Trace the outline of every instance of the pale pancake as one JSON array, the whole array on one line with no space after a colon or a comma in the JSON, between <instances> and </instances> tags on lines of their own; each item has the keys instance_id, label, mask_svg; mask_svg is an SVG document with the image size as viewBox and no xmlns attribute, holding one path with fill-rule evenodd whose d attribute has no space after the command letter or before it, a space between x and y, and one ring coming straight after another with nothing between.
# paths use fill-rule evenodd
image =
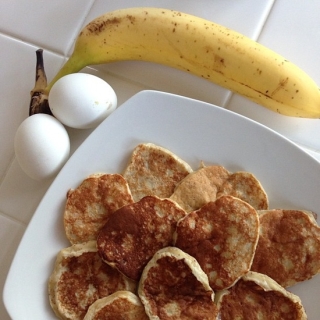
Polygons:
<instances>
[{"instance_id":1,"label":"pale pancake","mask_svg":"<svg viewBox=\"0 0 320 320\"><path fill-rule=\"evenodd\" d=\"M203 167L195 171L182 180L176 188L170 198L177 203L188 212L199 209L208 202L216 200L219 189L229 176L229 172L225 168L221 166L206 166L208 167Z\"/></svg>"},{"instance_id":2,"label":"pale pancake","mask_svg":"<svg viewBox=\"0 0 320 320\"><path fill-rule=\"evenodd\" d=\"M173 153L166 149L151 143L143 143L145 144L140 144L134 149L129 163L123 174L130 187L134 200L137 201L148 195L155 195L161 198L166 198L170 197L178 183L193 170L188 164Z\"/></svg>"},{"instance_id":3,"label":"pale pancake","mask_svg":"<svg viewBox=\"0 0 320 320\"><path fill-rule=\"evenodd\" d=\"M161 199L155 196L146 196L137 202L123 207L111 214L107 222L98 235L97 242L99 253L104 261L117 269L129 278L135 280L139 280L142 271L147 262L151 259L155 252L164 247L172 245L172 237L178 220L185 216L186 212L175 203L168 199Z\"/></svg>"},{"instance_id":4,"label":"pale pancake","mask_svg":"<svg viewBox=\"0 0 320 320\"><path fill-rule=\"evenodd\" d=\"M158 251L148 263L143 272L139 283L138 292L140 298L150 319L173 320L188 320L192 319L211 320L215 320L218 312L217 308L213 301L214 297L214 293L209 285L207 277L195 259L186 253L177 248L169 247Z\"/></svg>"},{"instance_id":5,"label":"pale pancake","mask_svg":"<svg viewBox=\"0 0 320 320\"><path fill-rule=\"evenodd\" d=\"M306 320L307 318L306 314L299 297L287 291L272 279L265 275L253 272L249 272L244 276L231 288L217 294L215 298L220 310L220 320L227 320L242 319L251 320L271 320Z\"/></svg>"},{"instance_id":6,"label":"pale pancake","mask_svg":"<svg viewBox=\"0 0 320 320\"><path fill-rule=\"evenodd\" d=\"M141 302L138 296L133 293L129 291L117 291L109 296L98 300L93 303L89 308L87 313L83 320L147 320L150 318L146 315L144 307Z\"/></svg>"},{"instance_id":7,"label":"pale pancake","mask_svg":"<svg viewBox=\"0 0 320 320\"><path fill-rule=\"evenodd\" d=\"M174 236L174 245L194 257L208 276L210 285L215 290L221 290L231 286L246 273L250 270L259 236L259 219L256 210L251 206L245 202L237 198L230 196L222 196L214 202L209 202L201 208L195 211L191 212L184 218L179 221Z\"/></svg>"},{"instance_id":8,"label":"pale pancake","mask_svg":"<svg viewBox=\"0 0 320 320\"><path fill-rule=\"evenodd\" d=\"M253 206L257 210L264 210L268 209L268 198L266 193L263 187L259 181L252 173L239 171L232 174L227 179L220 188L217 197L224 195L231 195L237 197Z\"/></svg>"},{"instance_id":9,"label":"pale pancake","mask_svg":"<svg viewBox=\"0 0 320 320\"><path fill-rule=\"evenodd\" d=\"M296 210L268 210L259 212L260 226L260 232L258 244L251 270L266 274L275 280L284 287L292 286L296 283L309 279L320 272L320 229L312 213L306 211Z\"/></svg>"},{"instance_id":10,"label":"pale pancake","mask_svg":"<svg viewBox=\"0 0 320 320\"><path fill-rule=\"evenodd\" d=\"M231 173L223 167L218 165L213 165L209 166L204 166L190 174L179 183L170 198L175 201L188 212L199 209L204 205L209 202L215 201L219 197L223 195L231 195L237 197L253 206L257 210L268 209L268 198L266 193L261 184L258 180L252 173L239 171L235 173Z\"/></svg>"},{"instance_id":11,"label":"pale pancake","mask_svg":"<svg viewBox=\"0 0 320 320\"><path fill-rule=\"evenodd\" d=\"M129 280L116 270L103 262L98 254L95 241L90 241L82 244L77 244L62 250L58 253L53 271L49 279L48 287L50 303L57 316L61 319L70 319L77 320L83 319L90 305L98 299L105 297L119 290L123 290L136 291L136 283Z\"/></svg>"},{"instance_id":12,"label":"pale pancake","mask_svg":"<svg viewBox=\"0 0 320 320\"><path fill-rule=\"evenodd\" d=\"M126 204L133 203L133 199L127 183L121 175L117 174L104 174L94 174L88 177L75 189L68 192L64 215L64 223L66 235L71 244L81 243L91 240L95 240L100 230L107 220L110 214Z\"/></svg>"}]
</instances>

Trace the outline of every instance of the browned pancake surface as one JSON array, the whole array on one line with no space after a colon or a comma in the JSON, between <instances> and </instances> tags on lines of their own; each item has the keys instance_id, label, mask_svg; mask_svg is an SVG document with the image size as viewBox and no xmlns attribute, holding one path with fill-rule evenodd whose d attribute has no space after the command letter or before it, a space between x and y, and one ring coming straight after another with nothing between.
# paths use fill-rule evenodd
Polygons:
<instances>
[{"instance_id":1,"label":"browned pancake surface","mask_svg":"<svg viewBox=\"0 0 320 320\"><path fill-rule=\"evenodd\" d=\"M124 178L118 174L96 174L88 177L75 189L68 192L64 215L64 224L67 237L72 244L80 243L96 239L98 233L107 220L110 214L126 204L133 203L133 199L130 192L128 185Z\"/></svg>"},{"instance_id":2,"label":"browned pancake surface","mask_svg":"<svg viewBox=\"0 0 320 320\"><path fill-rule=\"evenodd\" d=\"M147 320L150 318L146 315L144 307L141 302L138 296L131 292L127 291L117 291L109 296L98 300L93 303L89 308L84 320Z\"/></svg>"},{"instance_id":3,"label":"browned pancake surface","mask_svg":"<svg viewBox=\"0 0 320 320\"><path fill-rule=\"evenodd\" d=\"M61 319L83 319L90 305L98 299L109 295L119 290L132 290L136 287L133 282L127 280L123 275L113 268L103 262L97 252L95 240L82 244L78 244L68 248L64 249L58 254L54 270L49 280L49 295L52 308Z\"/></svg>"},{"instance_id":4,"label":"browned pancake surface","mask_svg":"<svg viewBox=\"0 0 320 320\"><path fill-rule=\"evenodd\" d=\"M250 269L258 239L259 229L259 219L256 211L252 206L237 198L230 196L222 196L214 202L210 202L198 210L192 212L178 222L175 237L175 245L195 258L209 278L209 283L214 290L220 290L229 287Z\"/></svg>"},{"instance_id":5,"label":"browned pancake surface","mask_svg":"<svg viewBox=\"0 0 320 320\"><path fill-rule=\"evenodd\" d=\"M103 260L107 263L115 267L128 277L134 280L139 280L143 268L156 251L164 247L172 244L172 237L178 220L185 216L186 212L169 199L163 199L153 196L146 196L137 202L123 207L112 214L106 224L102 229L97 239L98 250Z\"/></svg>"},{"instance_id":6,"label":"browned pancake surface","mask_svg":"<svg viewBox=\"0 0 320 320\"><path fill-rule=\"evenodd\" d=\"M257 320L267 320L271 319L276 320L303 320L307 319L305 312L300 299L289 292L287 292L276 283L264 275L250 275L250 279L240 279L233 287L228 290L229 294L224 295L220 304L220 314L221 320L232 320L236 319Z\"/></svg>"},{"instance_id":7,"label":"browned pancake surface","mask_svg":"<svg viewBox=\"0 0 320 320\"><path fill-rule=\"evenodd\" d=\"M320 229L311 213L298 210L270 210L259 213L260 225L260 232L258 244L251 270L266 274L275 280L285 288L299 282L309 279L320 272Z\"/></svg>"},{"instance_id":8,"label":"browned pancake surface","mask_svg":"<svg viewBox=\"0 0 320 320\"><path fill-rule=\"evenodd\" d=\"M203 320L216 319L217 313L217 308L213 301L213 292L209 286L207 278L196 261L190 256L186 254L177 248L166 248L157 252L144 271L140 282L138 292L141 299L145 306L146 311L150 319L173 320L199 319Z\"/></svg>"},{"instance_id":9,"label":"browned pancake surface","mask_svg":"<svg viewBox=\"0 0 320 320\"><path fill-rule=\"evenodd\" d=\"M217 197L224 195L231 195L240 199L248 203L253 206L257 210L264 210L268 209L268 198L266 193L261 184L252 173L239 171L232 174L227 179L222 185L218 192Z\"/></svg>"},{"instance_id":10,"label":"browned pancake surface","mask_svg":"<svg viewBox=\"0 0 320 320\"><path fill-rule=\"evenodd\" d=\"M179 184L170 198L175 201L183 208L188 212L198 209L208 202L216 200L219 189L229 176L229 173L223 166L211 166L203 167L194 172L190 174L184 179Z\"/></svg>"}]
</instances>

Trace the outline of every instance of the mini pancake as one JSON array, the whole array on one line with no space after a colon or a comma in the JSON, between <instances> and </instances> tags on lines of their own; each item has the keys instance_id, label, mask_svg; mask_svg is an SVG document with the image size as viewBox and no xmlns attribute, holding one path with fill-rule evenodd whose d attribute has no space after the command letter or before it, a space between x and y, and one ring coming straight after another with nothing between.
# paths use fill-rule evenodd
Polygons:
<instances>
[{"instance_id":1,"label":"mini pancake","mask_svg":"<svg viewBox=\"0 0 320 320\"><path fill-rule=\"evenodd\" d=\"M223 195L231 195L237 197L253 206L257 210L268 209L268 198L266 193L262 186L255 176L248 172L244 172L240 171L235 173L231 173L222 166L213 165L211 166L204 166L190 174L181 181L170 198L175 201L188 212L198 209L210 201L214 201L219 197Z\"/></svg>"},{"instance_id":2,"label":"mini pancake","mask_svg":"<svg viewBox=\"0 0 320 320\"><path fill-rule=\"evenodd\" d=\"M136 283L129 280L116 270L104 263L98 254L95 241L91 241L81 244L77 244L62 250L58 253L53 271L49 279L48 287L50 303L53 310L60 319L70 319L77 320L83 319L90 305L98 299L105 297L119 290L125 290L132 291L136 290Z\"/></svg>"},{"instance_id":3,"label":"mini pancake","mask_svg":"<svg viewBox=\"0 0 320 320\"><path fill-rule=\"evenodd\" d=\"M98 233L107 220L110 214L126 204L133 203L133 199L127 183L121 175L117 174L95 174L88 177L75 189L68 191L64 214L64 223L66 235L69 240L72 244L80 243L96 239Z\"/></svg>"},{"instance_id":4,"label":"mini pancake","mask_svg":"<svg viewBox=\"0 0 320 320\"><path fill-rule=\"evenodd\" d=\"M210 202L198 210L191 212L184 218L179 221L174 236L174 245L194 257L208 276L210 285L215 290L221 290L231 286L246 273L250 270L259 236L259 220L256 210L251 206L245 202L237 198L230 196L222 196L214 202Z\"/></svg>"},{"instance_id":5,"label":"mini pancake","mask_svg":"<svg viewBox=\"0 0 320 320\"><path fill-rule=\"evenodd\" d=\"M232 174L231 173L227 180L223 184L219 190L217 197L224 195L231 195L240 199L248 203L253 206L257 210L264 210L268 209L268 198L266 193L263 187L259 181L252 173L239 171Z\"/></svg>"},{"instance_id":6,"label":"mini pancake","mask_svg":"<svg viewBox=\"0 0 320 320\"><path fill-rule=\"evenodd\" d=\"M320 229L312 213L300 210L268 210L259 212L260 225L259 240L251 270L266 274L272 278L284 287L288 287L300 282L311 278L315 275L320 272Z\"/></svg>"},{"instance_id":7,"label":"mini pancake","mask_svg":"<svg viewBox=\"0 0 320 320\"><path fill-rule=\"evenodd\" d=\"M176 227L177 221L185 216L186 212L175 203L168 199L161 199L155 196L146 196L137 202L123 207L111 214L107 222L98 235L97 242L99 253L104 261L117 269L129 278L138 281L144 267L157 250L172 244L173 233Z\"/></svg>"},{"instance_id":8,"label":"mini pancake","mask_svg":"<svg viewBox=\"0 0 320 320\"><path fill-rule=\"evenodd\" d=\"M253 272L249 272L244 276L231 288L217 294L215 298L216 302L219 306L220 312L220 320L227 320L242 319L255 320L257 319L262 320L306 320L307 317L301 301L299 297L287 291L271 278L265 275Z\"/></svg>"},{"instance_id":9,"label":"mini pancake","mask_svg":"<svg viewBox=\"0 0 320 320\"><path fill-rule=\"evenodd\" d=\"M178 183L193 170L188 164L173 153L166 149L151 143L143 143L145 144L140 144L134 149L129 163L123 174L128 183L135 202L148 195L154 195L162 198L166 198L170 197Z\"/></svg>"},{"instance_id":10,"label":"mini pancake","mask_svg":"<svg viewBox=\"0 0 320 320\"><path fill-rule=\"evenodd\" d=\"M146 315L144 307L141 302L138 296L133 293L129 291L118 291L106 297L96 300L89 308L87 313L83 320L147 320L150 318Z\"/></svg>"},{"instance_id":11,"label":"mini pancake","mask_svg":"<svg viewBox=\"0 0 320 320\"><path fill-rule=\"evenodd\" d=\"M203 167L195 171L182 180L176 188L170 198L177 203L188 212L199 209L208 202L216 200L219 189L229 176L229 172L223 167L214 165L215 166L209 166Z\"/></svg>"},{"instance_id":12,"label":"mini pancake","mask_svg":"<svg viewBox=\"0 0 320 320\"><path fill-rule=\"evenodd\" d=\"M167 247L158 251L149 262L143 271L141 279L139 283L138 292L140 298L150 319L173 320L188 320L192 319L211 320L216 320L218 312L217 307L214 303L214 293L209 285L207 277L195 259L186 253L177 248Z\"/></svg>"}]
</instances>

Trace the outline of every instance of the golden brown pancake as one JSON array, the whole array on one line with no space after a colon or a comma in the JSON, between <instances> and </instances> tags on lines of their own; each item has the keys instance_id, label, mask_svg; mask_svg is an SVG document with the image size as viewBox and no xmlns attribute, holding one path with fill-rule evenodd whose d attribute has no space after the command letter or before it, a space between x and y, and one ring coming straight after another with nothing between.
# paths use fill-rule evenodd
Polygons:
<instances>
[{"instance_id":1,"label":"golden brown pancake","mask_svg":"<svg viewBox=\"0 0 320 320\"><path fill-rule=\"evenodd\" d=\"M253 206L257 210L268 209L268 200L267 195L262 186L255 176L248 172L244 172L240 171L235 173L231 173L223 167L218 165L213 165L209 166L204 166L190 174L181 181L175 189L170 198L175 201L188 212L196 210L200 208L207 203L214 201L219 197L223 195L231 195L237 197Z\"/></svg>"},{"instance_id":2,"label":"golden brown pancake","mask_svg":"<svg viewBox=\"0 0 320 320\"><path fill-rule=\"evenodd\" d=\"M253 174L249 172L244 172L240 171L232 174L227 179L220 188L217 197L224 195L231 195L240 199L248 203L252 206L257 210L264 210L268 209L268 198L266 193L261 184Z\"/></svg>"},{"instance_id":3,"label":"golden brown pancake","mask_svg":"<svg viewBox=\"0 0 320 320\"><path fill-rule=\"evenodd\" d=\"M249 272L244 276L231 288L225 292L221 292L216 295L216 302L220 308L220 320L227 320L242 319L251 320L303 320L308 319L299 297L287 291L272 279L265 275L253 272Z\"/></svg>"},{"instance_id":4,"label":"golden brown pancake","mask_svg":"<svg viewBox=\"0 0 320 320\"><path fill-rule=\"evenodd\" d=\"M137 201L148 195L155 195L161 198L169 198L173 192L176 185L187 175L192 172L192 168L188 164L173 153L166 149L151 143L146 143L144 144L140 144L134 149L129 163L123 174L130 187L134 200Z\"/></svg>"},{"instance_id":5,"label":"golden brown pancake","mask_svg":"<svg viewBox=\"0 0 320 320\"><path fill-rule=\"evenodd\" d=\"M139 283L138 292L140 298L150 319L173 320L190 320L194 319L209 320L215 320L218 312L217 308L213 301L214 297L214 293L210 287L208 282L208 278L194 258L177 248L169 247L158 251L149 262L143 271L141 279Z\"/></svg>"},{"instance_id":6,"label":"golden brown pancake","mask_svg":"<svg viewBox=\"0 0 320 320\"><path fill-rule=\"evenodd\" d=\"M172 237L178 220L185 216L186 212L175 203L168 199L161 199L155 196L146 196L137 202L123 207L111 214L107 222L98 235L97 242L99 253L104 261L117 269L129 278L138 281L144 267L155 252L162 248L172 244Z\"/></svg>"},{"instance_id":7,"label":"golden brown pancake","mask_svg":"<svg viewBox=\"0 0 320 320\"><path fill-rule=\"evenodd\" d=\"M203 167L192 173L182 180L176 188L170 198L177 203L188 212L199 209L208 202L216 200L218 191L224 182L229 177L229 173L224 167L220 166L206 166L208 167Z\"/></svg>"},{"instance_id":8,"label":"golden brown pancake","mask_svg":"<svg viewBox=\"0 0 320 320\"><path fill-rule=\"evenodd\" d=\"M311 278L315 275L320 272L320 229L312 213L300 210L268 210L259 212L260 226L259 239L254 259L251 270L266 274L275 280L284 287L292 286L294 284Z\"/></svg>"},{"instance_id":9,"label":"golden brown pancake","mask_svg":"<svg viewBox=\"0 0 320 320\"><path fill-rule=\"evenodd\" d=\"M256 247L258 241L259 229L259 220L256 210L251 206L245 202L237 198L230 196L222 196L214 202L210 202L199 209L190 213L184 218L179 221L174 236L174 245L194 257L208 276L210 285L215 290L220 290L230 287L241 277L250 270Z\"/></svg>"},{"instance_id":10,"label":"golden brown pancake","mask_svg":"<svg viewBox=\"0 0 320 320\"><path fill-rule=\"evenodd\" d=\"M86 315L83 320L147 320L150 318L146 315L144 307L141 302L138 296L133 293L129 291L118 291L106 297L100 299L96 301L90 306Z\"/></svg>"},{"instance_id":11,"label":"golden brown pancake","mask_svg":"<svg viewBox=\"0 0 320 320\"><path fill-rule=\"evenodd\" d=\"M75 189L68 192L64 215L64 223L66 235L69 240L72 244L80 243L96 239L98 233L107 220L110 214L126 204L133 203L133 199L130 192L128 185L124 178L118 174L95 174L88 177Z\"/></svg>"},{"instance_id":12,"label":"golden brown pancake","mask_svg":"<svg viewBox=\"0 0 320 320\"><path fill-rule=\"evenodd\" d=\"M61 319L70 319L77 320L83 319L90 305L98 299L105 297L119 290L127 290L132 291L136 290L136 283L129 280L116 270L103 262L98 254L95 241L91 241L81 244L77 244L65 249L61 250L57 256L54 269L49 279L49 295L50 303L57 316Z\"/></svg>"}]
</instances>

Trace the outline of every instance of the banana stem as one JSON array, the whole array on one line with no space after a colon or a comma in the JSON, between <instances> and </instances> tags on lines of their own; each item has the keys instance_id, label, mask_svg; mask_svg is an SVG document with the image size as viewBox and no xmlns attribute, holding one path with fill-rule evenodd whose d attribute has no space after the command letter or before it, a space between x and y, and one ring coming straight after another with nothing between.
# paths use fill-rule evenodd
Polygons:
<instances>
[{"instance_id":1,"label":"banana stem","mask_svg":"<svg viewBox=\"0 0 320 320\"><path fill-rule=\"evenodd\" d=\"M31 92L31 98L29 108L29 116L39 113L43 113L47 114L52 115L51 111L49 107L48 98L46 91L47 83L47 79L44 67L43 54L43 50L39 48L36 52L36 70L35 85Z\"/></svg>"}]
</instances>

